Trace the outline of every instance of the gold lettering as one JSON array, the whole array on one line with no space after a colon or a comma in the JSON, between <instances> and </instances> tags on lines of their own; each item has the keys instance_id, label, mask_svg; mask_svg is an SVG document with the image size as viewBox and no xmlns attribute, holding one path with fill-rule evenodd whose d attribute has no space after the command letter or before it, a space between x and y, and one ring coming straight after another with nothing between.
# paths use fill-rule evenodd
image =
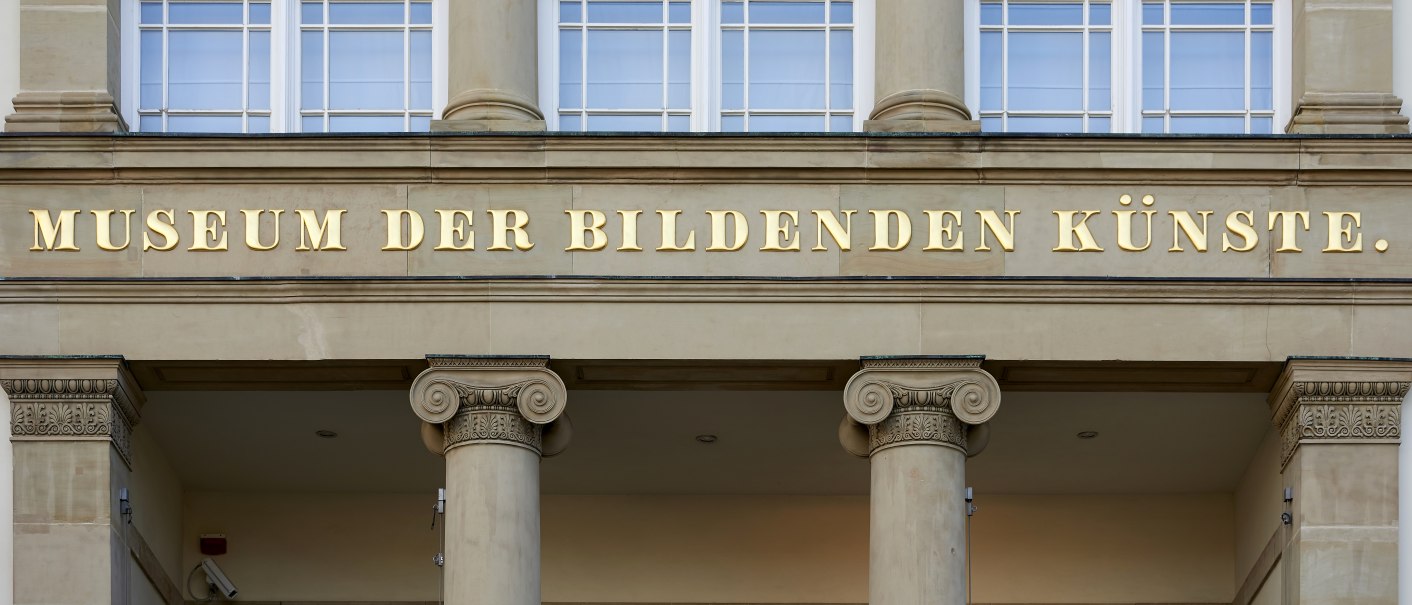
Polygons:
<instances>
[{"instance_id":1,"label":"gold lettering","mask_svg":"<svg viewBox=\"0 0 1412 605\"><path fill-rule=\"evenodd\" d=\"M394 209L390 210L380 210L386 217L387 238L386 245L381 249L385 251L407 251L414 250L420 246L424 238L424 221L418 212L406 209ZM407 241L403 240L403 221L406 217L408 226Z\"/></svg>"},{"instance_id":2,"label":"gold lettering","mask_svg":"<svg viewBox=\"0 0 1412 605\"><path fill-rule=\"evenodd\" d=\"M616 212L621 215L623 224L622 229L622 245L616 250L621 251L641 251L643 250L638 243L638 220L643 211L639 210L626 211L620 210Z\"/></svg>"},{"instance_id":3,"label":"gold lettering","mask_svg":"<svg viewBox=\"0 0 1412 605\"><path fill-rule=\"evenodd\" d=\"M741 212L730 210L708 210L707 213L710 217L711 227L711 242L705 251L738 251L746 245L748 238L748 225L745 217ZM731 217L733 224L733 243L728 245L726 241L726 217Z\"/></svg>"},{"instance_id":4,"label":"gold lettering","mask_svg":"<svg viewBox=\"0 0 1412 605\"><path fill-rule=\"evenodd\" d=\"M276 248L280 242L279 220L284 210L280 209L263 210L259 209L243 209L239 211L244 215L245 229L245 241L248 248L258 251L266 251ZM260 236L261 222L261 217L264 212L269 212L273 215L274 241L268 246L262 244Z\"/></svg>"},{"instance_id":5,"label":"gold lettering","mask_svg":"<svg viewBox=\"0 0 1412 605\"><path fill-rule=\"evenodd\" d=\"M1245 211L1233 211L1226 217L1225 223L1228 233L1222 235L1222 252L1228 251L1247 252L1255 248L1259 238L1254 226L1253 212ZM1241 246L1233 246L1229 234L1234 234L1243 239ZM1245 218L1244 222L1237 219L1241 217Z\"/></svg>"},{"instance_id":6,"label":"gold lettering","mask_svg":"<svg viewBox=\"0 0 1412 605\"><path fill-rule=\"evenodd\" d=\"M192 218L192 228L193 242L187 251L222 251L227 250L227 235L225 230L226 218L225 211L205 210L188 211ZM215 242L214 247L210 242ZM214 216L215 222L211 221Z\"/></svg>"},{"instance_id":7,"label":"gold lettering","mask_svg":"<svg viewBox=\"0 0 1412 605\"><path fill-rule=\"evenodd\" d=\"M1009 252L1014 250L1014 225L1015 217L1022 211L1016 210L1005 210L1007 224L1002 223L997 213L990 210L978 210L977 214L982 222L982 228L980 234L980 244L974 251L991 251L986 239L987 229L995 237L1002 250Z\"/></svg>"},{"instance_id":8,"label":"gold lettering","mask_svg":"<svg viewBox=\"0 0 1412 605\"><path fill-rule=\"evenodd\" d=\"M870 210L869 213L873 215L875 233L874 244L868 249L874 251L899 251L905 249L910 243L912 235L912 228L910 217L904 212L900 210ZM898 229L896 241L893 245L891 235L892 217L896 217Z\"/></svg>"},{"instance_id":9,"label":"gold lettering","mask_svg":"<svg viewBox=\"0 0 1412 605\"><path fill-rule=\"evenodd\" d=\"M320 250L347 250L341 243L341 219L346 210L331 210L326 212L322 221L319 220L315 210L302 210L294 210L300 218L301 226L300 245L295 249L299 251Z\"/></svg>"},{"instance_id":10,"label":"gold lettering","mask_svg":"<svg viewBox=\"0 0 1412 605\"><path fill-rule=\"evenodd\" d=\"M586 251L595 251L605 249L608 239L606 233L603 229L606 225L606 217L604 213L596 210L564 210L569 215L570 225L570 245L564 250L569 251L581 250ZM588 233L592 235L592 245L586 243Z\"/></svg>"},{"instance_id":11,"label":"gold lettering","mask_svg":"<svg viewBox=\"0 0 1412 605\"><path fill-rule=\"evenodd\" d=\"M1361 253L1363 250L1361 233L1354 234L1353 230L1361 227L1361 212L1345 212L1339 211L1337 212L1323 212L1328 222L1328 243L1322 252L1329 253ZM1345 222L1345 219L1351 219L1351 225ZM1351 247L1344 247L1345 241Z\"/></svg>"},{"instance_id":12,"label":"gold lettering","mask_svg":"<svg viewBox=\"0 0 1412 605\"><path fill-rule=\"evenodd\" d=\"M465 251L474 250L475 233L469 229L473 226L473 216L471 212L466 210L454 210L436 209L439 218L440 228L440 240L434 250L455 251Z\"/></svg>"},{"instance_id":13,"label":"gold lettering","mask_svg":"<svg viewBox=\"0 0 1412 605\"><path fill-rule=\"evenodd\" d=\"M928 216L929 228L929 242L923 251L963 251L964 232L955 233L953 240L953 230L959 230L961 226L961 216L959 211L949 210L941 211L927 210L923 212ZM952 244L945 244L947 240L952 240Z\"/></svg>"},{"instance_id":14,"label":"gold lettering","mask_svg":"<svg viewBox=\"0 0 1412 605\"><path fill-rule=\"evenodd\" d=\"M1058 230L1058 245L1051 250L1068 252L1081 251L1103 251L1102 247L1098 245L1086 222L1092 216L1101 213L1096 210L1086 210L1084 211L1053 211L1057 218ZM1075 225L1074 216L1079 213L1083 215ZM1073 246L1076 235L1080 243L1078 247Z\"/></svg>"},{"instance_id":15,"label":"gold lettering","mask_svg":"<svg viewBox=\"0 0 1412 605\"><path fill-rule=\"evenodd\" d=\"M1274 252L1303 252L1298 245L1295 218L1302 222L1304 231L1309 231L1309 211L1271 211L1268 216L1268 230L1273 231L1278 221L1282 226L1280 244Z\"/></svg>"},{"instance_id":16,"label":"gold lettering","mask_svg":"<svg viewBox=\"0 0 1412 605\"><path fill-rule=\"evenodd\" d=\"M760 212L764 215L767 229L766 244L760 249L764 251L797 251L801 249L797 231L798 221L798 211L765 210ZM785 218L789 219L787 221L781 220Z\"/></svg>"},{"instance_id":17,"label":"gold lettering","mask_svg":"<svg viewBox=\"0 0 1412 605\"><path fill-rule=\"evenodd\" d=\"M1208 248L1208 235L1209 218L1214 211L1197 211L1202 220L1199 229L1189 211L1181 210L1168 212L1173 219L1173 243L1168 252L1180 252L1185 251L1180 242L1181 234L1185 234L1187 238L1193 245L1198 252L1206 252Z\"/></svg>"},{"instance_id":18,"label":"gold lettering","mask_svg":"<svg viewBox=\"0 0 1412 605\"><path fill-rule=\"evenodd\" d=\"M534 245L530 240L526 227L529 223L530 218L527 212L520 210L489 210L492 220L492 245L486 249L492 251L507 251L512 249L508 242L507 234L514 233L514 249L523 250L531 250Z\"/></svg>"},{"instance_id":19,"label":"gold lettering","mask_svg":"<svg viewBox=\"0 0 1412 605\"><path fill-rule=\"evenodd\" d=\"M79 251L74 242L74 226L79 210L60 210L58 221L54 221L48 210L29 209L34 221L34 243L30 250L35 251L51 250L70 251Z\"/></svg>"},{"instance_id":20,"label":"gold lettering","mask_svg":"<svg viewBox=\"0 0 1412 605\"><path fill-rule=\"evenodd\" d=\"M682 246L676 246L676 218L683 211L677 210L658 210L657 212L661 217L661 244L656 250L661 251L695 251L695 230L689 231L685 242Z\"/></svg>"},{"instance_id":21,"label":"gold lettering","mask_svg":"<svg viewBox=\"0 0 1412 605\"><path fill-rule=\"evenodd\" d=\"M179 237L175 225L174 210L169 209L153 210L147 215L145 223L149 231L163 237L163 244L159 246L153 243L147 232L143 233L143 252L151 249L161 251L168 251L174 249L179 244ZM160 219L165 216L165 220Z\"/></svg>"},{"instance_id":22,"label":"gold lettering","mask_svg":"<svg viewBox=\"0 0 1412 605\"><path fill-rule=\"evenodd\" d=\"M111 232L111 217L115 210L94 210L90 212L96 217L96 242L99 248L106 251L118 251L126 249L131 243L131 217L135 210L121 210L124 220L123 232L124 236L124 243L118 247L112 243Z\"/></svg>"},{"instance_id":23,"label":"gold lettering","mask_svg":"<svg viewBox=\"0 0 1412 605\"><path fill-rule=\"evenodd\" d=\"M1132 210L1112 211L1117 221L1117 237L1119 248L1125 251L1142 251L1148 249L1152 242L1152 218L1157 211L1149 210L1140 211L1144 218L1146 234L1144 246L1138 247L1134 244L1132 236L1132 225L1133 217L1139 212ZM1133 200L1131 195L1124 194L1118 199L1121 206L1130 206ZM1155 195L1145 195L1142 199L1143 205L1151 207L1155 202Z\"/></svg>"},{"instance_id":24,"label":"gold lettering","mask_svg":"<svg viewBox=\"0 0 1412 605\"><path fill-rule=\"evenodd\" d=\"M851 223L852 217L856 210L847 210L841 211L844 217L843 223L830 210L815 210L811 212L816 216L816 244L811 250L816 251L824 251L828 249L823 245L825 229L841 251L851 251Z\"/></svg>"}]
</instances>

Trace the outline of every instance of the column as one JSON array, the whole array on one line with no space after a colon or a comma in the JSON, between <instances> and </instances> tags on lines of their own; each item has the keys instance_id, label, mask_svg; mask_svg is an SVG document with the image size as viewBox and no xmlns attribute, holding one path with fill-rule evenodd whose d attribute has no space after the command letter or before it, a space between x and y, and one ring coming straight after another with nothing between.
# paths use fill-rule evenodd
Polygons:
<instances>
[{"instance_id":1,"label":"column","mask_svg":"<svg viewBox=\"0 0 1412 605\"><path fill-rule=\"evenodd\" d=\"M441 119L432 123L433 131L545 131L545 122L538 105L538 41L537 2L533 0L476 0L449 2L448 104Z\"/></svg>"},{"instance_id":2,"label":"column","mask_svg":"<svg viewBox=\"0 0 1412 605\"><path fill-rule=\"evenodd\" d=\"M120 3L107 0L76 0L61 2L46 0L20 0L20 91L13 99L14 112L6 117L5 131L10 132L120 132L126 129L115 104L120 91Z\"/></svg>"},{"instance_id":3,"label":"column","mask_svg":"<svg viewBox=\"0 0 1412 605\"><path fill-rule=\"evenodd\" d=\"M447 605L540 605L540 566L539 465L541 456L557 454L567 446L566 388L557 375L547 368L548 357L486 357L428 356L430 367L416 378L411 389L412 408L424 422L423 435L428 447L445 457L446 475L444 594Z\"/></svg>"},{"instance_id":4,"label":"column","mask_svg":"<svg viewBox=\"0 0 1412 605\"><path fill-rule=\"evenodd\" d=\"M1359 603L1363 605L1396 605L1397 601L1398 452L1401 402L1412 382L1412 362L1291 358L1270 396L1274 422L1282 435L1282 474L1285 486L1293 489L1292 517L1283 558L1285 603L1294 604Z\"/></svg>"},{"instance_id":5,"label":"column","mask_svg":"<svg viewBox=\"0 0 1412 605\"><path fill-rule=\"evenodd\" d=\"M13 452L13 549L22 555L13 559L14 602L19 604L128 603L129 556L126 521L119 506L119 490L127 485L131 458L131 433L144 399L120 357L78 357L70 358L0 358L0 386L9 398Z\"/></svg>"},{"instance_id":6,"label":"column","mask_svg":"<svg viewBox=\"0 0 1412 605\"><path fill-rule=\"evenodd\" d=\"M866 131L903 132L978 132L981 126L964 103L965 30L963 1L955 0L876 0L876 16L875 105L865 125Z\"/></svg>"},{"instance_id":7,"label":"column","mask_svg":"<svg viewBox=\"0 0 1412 605\"><path fill-rule=\"evenodd\" d=\"M997 382L979 367L980 357L956 358L864 358L863 368L848 381L843 395L847 415L840 427L840 439L848 452L871 459L869 591L869 605L966 604L965 460L984 446L983 431L977 431L996 413L1001 399Z\"/></svg>"},{"instance_id":8,"label":"column","mask_svg":"<svg viewBox=\"0 0 1412 605\"><path fill-rule=\"evenodd\" d=\"M1394 93L1393 0L1293 0L1293 96L1296 104L1294 116L1286 131L1292 133L1355 134L1408 132L1408 118L1400 113L1402 102Z\"/></svg>"}]
</instances>

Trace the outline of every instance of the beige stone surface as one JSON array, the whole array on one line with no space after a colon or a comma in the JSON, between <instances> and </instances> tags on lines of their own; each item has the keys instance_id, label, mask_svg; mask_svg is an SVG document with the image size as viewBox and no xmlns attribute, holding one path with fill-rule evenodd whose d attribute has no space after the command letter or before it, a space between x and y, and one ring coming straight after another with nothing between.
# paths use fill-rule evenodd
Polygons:
<instances>
[{"instance_id":1,"label":"beige stone surface","mask_svg":"<svg viewBox=\"0 0 1412 605\"><path fill-rule=\"evenodd\" d=\"M89 524L106 526L113 522L116 499L109 481L111 467L116 456L106 439L89 441L39 441L14 443L15 469L14 482L14 521L18 524Z\"/></svg>"},{"instance_id":2,"label":"beige stone surface","mask_svg":"<svg viewBox=\"0 0 1412 605\"><path fill-rule=\"evenodd\" d=\"M182 511L183 487L163 450L153 437L148 427L140 423L133 431L133 467L130 477L129 492L133 507L132 524L156 555L162 569L171 581L180 584L189 570L182 566ZM134 562L135 578L141 578L141 582L133 582L134 587L151 586Z\"/></svg>"},{"instance_id":3,"label":"beige stone surface","mask_svg":"<svg viewBox=\"0 0 1412 605\"><path fill-rule=\"evenodd\" d=\"M14 528L14 551L24 555L15 557L14 603L25 605L69 605L77 603L121 603L126 592L126 578L115 574L123 570L124 561L114 555L126 555L125 549L112 526L105 524L39 524L15 523Z\"/></svg>"},{"instance_id":4,"label":"beige stone surface","mask_svg":"<svg viewBox=\"0 0 1412 605\"><path fill-rule=\"evenodd\" d=\"M1282 491L1283 486L1280 473L1279 444L1279 433L1272 427L1261 441L1259 448L1251 459L1234 494L1235 512L1235 578L1237 583L1244 582L1255 566L1263 550L1275 534L1284 529L1279 516L1283 512ZM1279 583L1279 576L1271 576L1276 579L1268 584L1274 585Z\"/></svg>"},{"instance_id":5,"label":"beige stone surface","mask_svg":"<svg viewBox=\"0 0 1412 605\"><path fill-rule=\"evenodd\" d=\"M446 534L444 580L446 602L454 603L502 603L508 605L533 605L541 602L540 553L539 454L529 449L513 445L489 443L475 443L453 448L446 453L447 465L445 530Z\"/></svg>"},{"instance_id":6,"label":"beige stone surface","mask_svg":"<svg viewBox=\"0 0 1412 605\"><path fill-rule=\"evenodd\" d=\"M0 276L71 276L136 277L141 275L143 261L147 259L142 253L143 193L140 188L123 186L101 187L8 187L0 188L0 211L6 218L0 225ZM61 210L81 210L74 218L74 242L79 251L53 251L41 253L29 250L35 245L35 228L30 209L47 211L54 221L59 221ZM131 246L121 251L103 251L94 242L97 220L90 210L133 210ZM123 220L121 213L115 213L110 223L110 237L114 245L121 245Z\"/></svg>"}]
</instances>

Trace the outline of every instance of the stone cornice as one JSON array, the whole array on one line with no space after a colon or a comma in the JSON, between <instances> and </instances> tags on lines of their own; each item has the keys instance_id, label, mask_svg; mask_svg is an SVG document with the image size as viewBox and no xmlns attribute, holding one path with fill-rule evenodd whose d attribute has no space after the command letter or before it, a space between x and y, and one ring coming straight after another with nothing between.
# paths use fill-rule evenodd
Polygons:
<instances>
[{"instance_id":1,"label":"stone cornice","mask_svg":"<svg viewBox=\"0 0 1412 605\"><path fill-rule=\"evenodd\" d=\"M1401 359L1290 359L1269 397L1273 423L1281 435L1281 465L1287 464L1302 443L1340 441L1400 443L1400 423L1401 403L1412 385L1412 363Z\"/></svg>"},{"instance_id":2,"label":"stone cornice","mask_svg":"<svg viewBox=\"0 0 1412 605\"><path fill-rule=\"evenodd\" d=\"M16 440L80 440L109 439L125 462L131 463L131 432L138 421L145 398L120 357L57 357L0 357L0 385L9 397L11 409L11 439Z\"/></svg>"},{"instance_id":3,"label":"stone cornice","mask_svg":"<svg viewBox=\"0 0 1412 605\"><path fill-rule=\"evenodd\" d=\"M552 455L563 449L561 444L544 444L544 427L562 416L566 405L567 391L562 381L547 367L548 357L465 356L428 356L429 369L419 374L412 384L410 397L413 410L423 421L440 428L443 453L455 447L477 443L498 443L524 447L540 454Z\"/></svg>"}]
</instances>

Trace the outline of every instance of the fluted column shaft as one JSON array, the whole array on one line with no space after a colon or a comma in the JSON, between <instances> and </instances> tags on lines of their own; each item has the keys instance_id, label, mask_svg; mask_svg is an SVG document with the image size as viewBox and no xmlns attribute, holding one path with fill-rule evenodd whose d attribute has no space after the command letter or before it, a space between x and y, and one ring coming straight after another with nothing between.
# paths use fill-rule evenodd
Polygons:
<instances>
[{"instance_id":1,"label":"fluted column shaft","mask_svg":"<svg viewBox=\"0 0 1412 605\"><path fill-rule=\"evenodd\" d=\"M414 380L411 395L413 409L424 422L423 436L432 452L446 456L444 595L448 605L540 605L540 515L539 468L541 456L557 454L567 444L567 418L562 416L567 396L562 381L546 367L548 358L430 357L430 368Z\"/></svg>"},{"instance_id":2,"label":"fluted column shaft","mask_svg":"<svg viewBox=\"0 0 1412 605\"><path fill-rule=\"evenodd\" d=\"M541 131L545 129L543 115L538 107L538 46L537 2L533 0L456 0L449 3L448 78L449 101L441 119L433 123L434 130L481 131Z\"/></svg>"},{"instance_id":3,"label":"fluted column shaft","mask_svg":"<svg viewBox=\"0 0 1412 605\"><path fill-rule=\"evenodd\" d=\"M964 3L958 0L877 0L876 16L875 105L865 126L867 131L972 132L979 130L979 124L964 103L965 42Z\"/></svg>"},{"instance_id":4,"label":"fluted column shaft","mask_svg":"<svg viewBox=\"0 0 1412 605\"><path fill-rule=\"evenodd\" d=\"M984 430L979 430L999 407L1000 392L993 378L979 368L979 358L864 359L864 368L850 380L845 390L846 415L839 433L846 450L871 459L869 605L965 604L966 600L966 544L965 459L984 445Z\"/></svg>"}]
</instances>

